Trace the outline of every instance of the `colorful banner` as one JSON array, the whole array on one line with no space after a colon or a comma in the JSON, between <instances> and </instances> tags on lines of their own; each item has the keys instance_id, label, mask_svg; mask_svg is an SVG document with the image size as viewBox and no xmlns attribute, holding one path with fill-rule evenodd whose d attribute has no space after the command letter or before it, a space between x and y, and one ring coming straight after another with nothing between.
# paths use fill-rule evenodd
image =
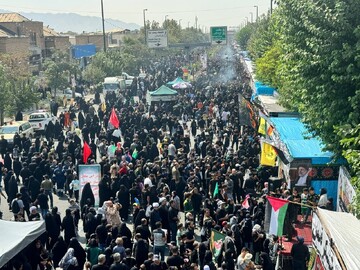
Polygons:
<instances>
[{"instance_id":1,"label":"colorful banner","mask_svg":"<svg viewBox=\"0 0 360 270\"><path fill-rule=\"evenodd\" d=\"M276 166L276 156L277 158L276 152L273 147L273 146L263 141L261 153L260 164L266 166L272 166L272 167Z\"/></svg>"},{"instance_id":2,"label":"colorful banner","mask_svg":"<svg viewBox=\"0 0 360 270\"><path fill-rule=\"evenodd\" d=\"M338 180L338 196L337 211L344 212L350 212L351 205L356 194L354 188L351 184L350 180L350 176L348 172L345 167L340 167L339 175Z\"/></svg>"},{"instance_id":3,"label":"colorful banner","mask_svg":"<svg viewBox=\"0 0 360 270\"><path fill-rule=\"evenodd\" d=\"M93 165L79 165L78 172L79 170L80 190L80 196L81 196L83 188L84 187L86 183L90 183L91 188L95 198L95 206L98 207L99 205L99 187L98 185L101 178L101 167L98 163Z\"/></svg>"},{"instance_id":4,"label":"colorful banner","mask_svg":"<svg viewBox=\"0 0 360 270\"><path fill-rule=\"evenodd\" d=\"M213 257L213 261L216 261L219 256L221 252L222 245L225 239L226 235L219 232L213 229L212 229L211 233L210 242L210 246L212 253Z\"/></svg>"}]
</instances>

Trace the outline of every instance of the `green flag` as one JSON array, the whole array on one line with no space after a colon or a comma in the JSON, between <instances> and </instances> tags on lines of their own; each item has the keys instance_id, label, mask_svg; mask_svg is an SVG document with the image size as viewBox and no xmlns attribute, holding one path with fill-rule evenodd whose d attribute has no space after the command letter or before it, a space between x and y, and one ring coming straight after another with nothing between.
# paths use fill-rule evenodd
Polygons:
<instances>
[{"instance_id":1,"label":"green flag","mask_svg":"<svg viewBox=\"0 0 360 270\"><path fill-rule=\"evenodd\" d=\"M213 198L219 193L219 189L218 182L216 182L216 184L213 194Z\"/></svg>"},{"instance_id":2,"label":"green flag","mask_svg":"<svg viewBox=\"0 0 360 270\"><path fill-rule=\"evenodd\" d=\"M135 159L137 159L138 155L137 149L135 148L132 154L132 158Z\"/></svg>"},{"instance_id":3,"label":"green flag","mask_svg":"<svg viewBox=\"0 0 360 270\"><path fill-rule=\"evenodd\" d=\"M210 247L212 252L213 257L213 261L216 261L221 252L223 242L224 242L226 235L219 232L213 229L211 231L210 243Z\"/></svg>"}]
</instances>

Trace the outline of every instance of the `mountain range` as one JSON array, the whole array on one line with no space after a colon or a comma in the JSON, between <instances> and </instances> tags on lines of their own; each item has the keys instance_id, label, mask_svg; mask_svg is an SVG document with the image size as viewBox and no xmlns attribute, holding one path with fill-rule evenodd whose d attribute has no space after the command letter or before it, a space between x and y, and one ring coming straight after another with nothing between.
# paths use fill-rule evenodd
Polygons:
<instances>
[{"instance_id":1,"label":"mountain range","mask_svg":"<svg viewBox=\"0 0 360 270\"><path fill-rule=\"evenodd\" d=\"M44 24L44 26L48 26L58 32L66 32L70 31L76 33L102 31L102 21L101 17L91 16L86 16L74 13L46 13L24 12L18 12L27 18L36 21L42 21ZM118 28L127 29L131 30L140 29L140 25L134 23L130 23L124 22L120 20L115 19L105 18L105 29L108 30ZM12 11L0 10L0 12L10 12Z\"/></svg>"}]
</instances>

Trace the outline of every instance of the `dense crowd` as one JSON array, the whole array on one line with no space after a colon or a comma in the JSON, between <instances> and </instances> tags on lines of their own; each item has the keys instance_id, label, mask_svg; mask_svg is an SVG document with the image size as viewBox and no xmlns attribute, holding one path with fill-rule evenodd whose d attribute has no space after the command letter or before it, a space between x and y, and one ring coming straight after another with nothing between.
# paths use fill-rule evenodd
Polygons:
<instances>
[{"instance_id":1,"label":"dense crowd","mask_svg":"<svg viewBox=\"0 0 360 270\"><path fill-rule=\"evenodd\" d=\"M59 114L57 102L52 102L51 109L54 114L59 115L59 121L48 126L43 138L37 137L33 142L16 134L14 138L14 148L10 151L4 139L0 139L0 150L4 161L0 164L4 187L0 193L7 201L16 221L45 220L46 233L15 257L9 264L9 268L27 270L61 268L65 270L80 269L106 270L131 269L250 269L261 268L265 270L274 269L280 247L276 236L267 237L264 228L265 209L263 196L270 192L268 180L273 173L272 168L259 166L260 141L258 135L252 127L242 124L248 115L239 115L239 93L246 97L251 95L243 69L237 58L232 61L219 55L208 61L207 69L198 74L192 88L179 91L177 102L160 102L147 106L146 91L155 89L183 74L180 66L187 60L181 56L161 58L147 68L147 78L135 79L130 91L106 95L102 100L97 93L94 100L98 105L79 99ZM95 207L95 198L89 183L84 186L81 193L77 165L83 164L83 141L90 146L91 154L85 162L89 164L100 164L102 177L99 183L99 208ZM219 255L214 258L209 240L213 229L226 235ZM63 217L53 202L53 196L68 197L69 205ZM300 267L304 266L308 255L302 243L303 239L299 238L299 254ZM293 200L299 198L284 188L276 191L273 195ZM120 122L120 131L115 129L109 120L113 107ZM85 233L85 247L78 241L78 233L82 229ZM295 209L289 223L291 228L301 210ZM307 207L304 212L304 223L309 212ZM140 98L137 102L131 98L135 94ZM308 198L300 195L300 201Z\"/></svg>"}]
</instances>

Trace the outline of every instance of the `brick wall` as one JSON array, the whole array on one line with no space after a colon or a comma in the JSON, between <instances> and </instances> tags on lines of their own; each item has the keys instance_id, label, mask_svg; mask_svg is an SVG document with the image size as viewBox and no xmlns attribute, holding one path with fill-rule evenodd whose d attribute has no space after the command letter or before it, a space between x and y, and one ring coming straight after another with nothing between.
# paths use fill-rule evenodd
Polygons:
<instances>
[{"instance_id":1,"label":"brick wall","mask_svg":"<svg viewBox=\"0 0 360 270\"><path fill-rule=\"evenodd\" d=\"M0 37L0 52L8 54L17 56L18 57L24 57L29 55L29 37Z\"/></svg>"}]
</instances>

